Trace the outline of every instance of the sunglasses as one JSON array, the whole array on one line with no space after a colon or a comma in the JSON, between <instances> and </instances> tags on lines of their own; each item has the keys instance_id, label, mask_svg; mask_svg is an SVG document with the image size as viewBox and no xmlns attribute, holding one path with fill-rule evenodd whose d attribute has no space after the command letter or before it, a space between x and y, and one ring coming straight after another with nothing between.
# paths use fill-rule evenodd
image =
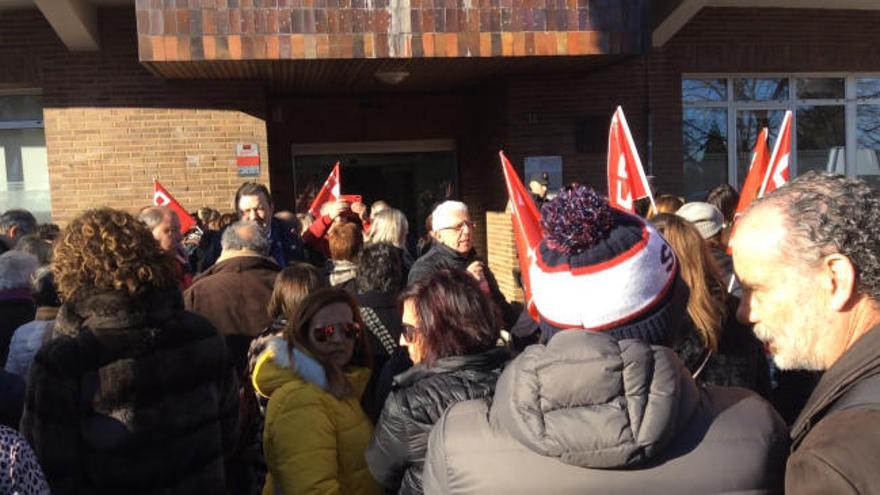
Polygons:
<instances>
[{"instance_id":1,"label":"sunglasses","mask_svg":"<svg viewBox=\"0 0 880 495\"><path fill-rule=\"evenodd\" d=\"M343 322L341 323L331 324L316 328L312 330L314 338L317 342L324 343L330 340L330 339L336 332L341 330L346 338L355 339L359 337L362 330L361 325L355 322Z\"/></svg>"},{"instance_id":2,"label":"sunglasses","mask_svg":"<svg viewBox=\"0 0 880 495\"><path fill-rule=\"evenodd\" d=\"M403 323L402 326L402 334L406 342L410 344L414 343L416 336L419 332L418 328L412 325Z\"/></svg>"}]
</instances>

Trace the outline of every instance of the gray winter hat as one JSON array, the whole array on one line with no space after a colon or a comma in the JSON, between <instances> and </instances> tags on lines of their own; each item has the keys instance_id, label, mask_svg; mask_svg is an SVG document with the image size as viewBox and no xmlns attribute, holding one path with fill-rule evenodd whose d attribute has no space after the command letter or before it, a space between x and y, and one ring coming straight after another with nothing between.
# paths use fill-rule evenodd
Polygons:
<instances>
[{"instance_id":1,"label":"gray winter hat","mask_svg":"<svg viewBox=\"0 0 880 495\"><path fill-rule=\"evenodd\" d=\"M708 239L716 235L722 230L724 222L723 214L713 205L703 202L691 202L686 204L676 211L676 215L692 223L696 228L703 239Z\"/></svg>"}]
</instances>

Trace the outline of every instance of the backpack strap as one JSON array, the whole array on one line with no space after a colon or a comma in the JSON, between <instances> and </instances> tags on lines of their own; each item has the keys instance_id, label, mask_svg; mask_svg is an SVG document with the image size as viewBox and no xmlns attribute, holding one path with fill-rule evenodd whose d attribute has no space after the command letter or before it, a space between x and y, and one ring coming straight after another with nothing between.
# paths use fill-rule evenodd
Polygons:
<instances>
[{"instance_id":1,"label":"backpack strap","mask_svg":"<svg viewBox=\"0 0 880 495\"><path fill-rule=\"evenodd\" d=\"M372 308L365 307L360 308L362 318L366 324L367 328L379 341L388 354L392 354L397 347L397 344L389 331Z\"/></svg>"}]
</instances>

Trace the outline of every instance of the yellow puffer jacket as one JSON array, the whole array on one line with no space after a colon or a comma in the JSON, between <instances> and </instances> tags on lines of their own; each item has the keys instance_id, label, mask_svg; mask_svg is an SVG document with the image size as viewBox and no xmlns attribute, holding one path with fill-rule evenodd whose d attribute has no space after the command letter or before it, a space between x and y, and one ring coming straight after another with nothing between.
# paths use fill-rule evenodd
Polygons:
<instances>
[{"instance_id":1,"label":"yellow puffer jacket","mask_svg":"<svg viewBox=\"0 0 880 495\"><path fill-rule=\"evenodd\" d=\"M321 388L323 374L303 371L309 378L304 378L291 369L286 346L281 338L270 343L257 360L252 377L255 391L268 399L263 439L265 457L269 471L262 495L319 494L379 494L380 490L370 474L364 456L372 434L372 425L362 410L358 398L350 398L340 401ZM370 369L355 368L346 374L360 397L370 377ZM297 368L316 368L317 363L306 355L297 353ZM310 363L299 362L305 357Z\"/></svg>"}]
</instances>

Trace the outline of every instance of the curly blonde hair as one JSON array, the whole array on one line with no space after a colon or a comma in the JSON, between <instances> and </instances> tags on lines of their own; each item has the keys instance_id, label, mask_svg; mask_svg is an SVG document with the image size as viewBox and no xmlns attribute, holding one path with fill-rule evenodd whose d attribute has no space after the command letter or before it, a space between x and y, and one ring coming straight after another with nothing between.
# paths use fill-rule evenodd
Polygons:
<instances>
[{"instance_id":1,"label":"curly blonde hair","mask_svg":"<svg viewBox=\"0 0 880 495\"><path fill-rule=\"evenodd\" d=\"M75 301L92 294L111 291L120 291L131 297L139 295L151 289L169 289L177 286L176 270L172 259L160 250L159 246L146 226L128 213L108 208L87 210L74 219L62 232L55 245L53 270L59 293L64 301Z\"/></svg>"}]
</instances>

